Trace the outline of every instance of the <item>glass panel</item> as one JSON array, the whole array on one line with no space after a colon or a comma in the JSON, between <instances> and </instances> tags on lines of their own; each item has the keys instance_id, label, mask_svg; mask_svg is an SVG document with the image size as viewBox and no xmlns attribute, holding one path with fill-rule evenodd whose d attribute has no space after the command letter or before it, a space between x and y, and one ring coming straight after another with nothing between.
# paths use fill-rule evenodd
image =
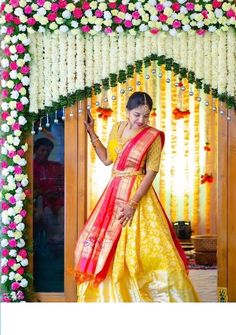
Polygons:
<instances>
[{"instance_id":1,"label":"glass panel","mask_svg":"<svg viewBox=\"0 0 236 335\"><path fill-rule=\"evenodd\" d=\"M54 122L54 117L46 118L38 122L37 126L42 126L42 132L35 129L36 133L34 140L34 159L33 163L34 179L34 205L33 218L34 240L34 288L36 292L64 292L64 123L61 117L63 112L58 112L58 121Z\"/></svg>"}]
</instances>

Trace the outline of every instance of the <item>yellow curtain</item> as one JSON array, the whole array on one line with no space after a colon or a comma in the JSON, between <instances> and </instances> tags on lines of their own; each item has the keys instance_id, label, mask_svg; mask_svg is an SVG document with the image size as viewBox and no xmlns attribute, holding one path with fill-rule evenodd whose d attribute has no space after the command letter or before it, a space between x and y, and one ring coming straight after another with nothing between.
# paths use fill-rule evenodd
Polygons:
<instances>
[{"instance_id":1,"label":"yellow curtain","mask_svg":"<svg viewBox=\"0 0 236 335\"><path fill-rule=\"evenodd\" d=\"M114 88L97 96L93 96L91 100L91 111L95 119L95 130L105 146L113 123L126 119L125 107L128 97L135 91L146 91L152 96L154 104L153 112L149 124L165 132L166 141L162 156L160 171L154 182L154 186L171 221L185 220L191 222L193 234L216 233L216 218L214 214L216 199L216 160L217 134L217 113L218 101L207 95L201 90L196 89L193 84L189 84L187 79L182 80L183 87L179 86L179 78L169 71L165 71L164 65L160 67L153 61L151 66L143 69L142 74L134 74L134 78L129 78L125 84L119 84ZM88 140L88 194L87 209L88 215L96 204L110 177L111 167L106 167L100 162ZM97 106L110 107L113 111L112 115L106 120L98 117ZM189 110L191 114L179 119L174 119L173 110L176 106L184 110ZM213 183L206 182L201 185L201 176L213 174ZM207 152L206 147L211 149Z\"/></svg>"}]
</instances>

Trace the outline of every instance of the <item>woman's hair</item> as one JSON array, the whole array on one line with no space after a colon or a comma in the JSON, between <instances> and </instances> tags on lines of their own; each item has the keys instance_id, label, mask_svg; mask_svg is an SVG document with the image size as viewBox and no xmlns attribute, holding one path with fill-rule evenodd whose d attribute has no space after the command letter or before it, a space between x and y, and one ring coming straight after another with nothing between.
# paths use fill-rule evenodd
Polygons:
<instances>
[{"instance_id":1,"label":"woman's hair","mask_svg":"<svg viewBox=\"0 0 236 335\"><path fill-rule=\"evenodd\" d=\"M50 139L46 138L40 138L36 140L34 144L34 151L36 151L39 147L43 145L43 146L50 147L52 151L53 147L54 149L54 145L53 143Z\"/></svg>"},{"instance_id":2,"label":"woman's hair","mask_svg":"<svg viewBox=\"0 0 236 335\"><path fill-rule=\"evenodd\" d=\"M127 110L131 110L144 105L147 105L150 111L152 110L153 104L152 97L151 99L150 95L145 92L134 92L129 98L126 106Z\"/></svg>"}]
</instances>

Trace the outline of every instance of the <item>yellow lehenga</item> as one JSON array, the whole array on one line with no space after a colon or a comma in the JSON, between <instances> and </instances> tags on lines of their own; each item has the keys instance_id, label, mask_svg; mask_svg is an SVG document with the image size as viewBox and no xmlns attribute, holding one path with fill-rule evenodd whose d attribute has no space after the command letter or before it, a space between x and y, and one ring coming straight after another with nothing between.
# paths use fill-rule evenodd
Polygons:
<instances>
[{"instance_id":1,"label":"yellow lehenga","mask_svg":"<svg viewBox=\"0 0 236 335\"><path fill-rule=\"evenodd\" d=\"M111 263L105 279L96 288L91 281L87 281L77 286L78 302L195 302L199 301L198 295L194 289L186 271L184 264L174 244L167 221L165 213L152 186L141 200L132 220L132 226L126 225L122 230L116 249L114 258ZM162 147L160 136L154 140L143 160L141 168L153 170L158 172L159 168ZM117 149L120 146L118 132L121 123L115 123L109 137L108 146L108 156L114 163L113 171L116 169ZM131 196L136 192L145 175L137 175L132 189ZM132 166L127 170L132 171Z\"/></svg>"}]
</instances>

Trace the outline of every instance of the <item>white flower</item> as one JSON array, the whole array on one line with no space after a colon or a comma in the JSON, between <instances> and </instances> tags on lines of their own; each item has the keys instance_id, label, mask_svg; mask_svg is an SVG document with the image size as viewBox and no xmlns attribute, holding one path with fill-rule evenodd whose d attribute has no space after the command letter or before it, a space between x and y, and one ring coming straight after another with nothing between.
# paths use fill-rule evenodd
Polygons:
<instances>
[{"instance_id":1,"label":"white flower","mask_svg":"<svg viewBox=\"0 0 236 335\"><path fill-rule=\"evenodd\" d=\"M14 249L11 249L9 253L10 256L12 257L16 257L17 253L18 252Z\"/></svg>"},{"instance_id":2,"label":"white flower","mask_svg":"<svg viewBox=\"0 0 236 335\"><path fill-rule=\"evenodd\" d=\"M22 279L21 283L20 284L21 287L27 287L28 285L28 281L26 279Z\"/></svg>"},{"instance_id":3,"label":"white flower","mask_svg":"<svg viewBox=\"0 0 236 335\"><path fill-rule=\"evenodd\" d=\"M11 45L9 48L9 49L11 53L11 54L15 54L16 53L16 49L15 45Z\"/></svg>"},{"instance_id":4,"label":"white flower","mask_svg":"<svg viewBox=\"0 0 236 335\"><path fill-rule=\"evenodd\" d=\"M13 234L13 235L17 241L19 239L22 237L22 232L20 231L15 231Z\"/></svg>"},{"instance_id":5,"label":"white flower","mask_svg":"<svg viewBox=\"0 0 236 335\"><path fill-rule=\"evenodd\" d=\"M204 26L204 25L203 21L199 21L198 23L197 21L197 27L200 28Z\"/></svg>"},{"instance_id":6,"label":"white flower","mask_svg":"<svg viewBox=\"0 0 236 335\"><path fill-rule=\"evenodd\" d=\"M21 265L24 266L28 266L28 259L24 259L21 261Z\"/></svg>"},{"instance_id":7,"label":"white flower","mask_svg":"<svg viewBox=\"0 0 236 335\"><path fill-rule=\"evenodd\" d=\"M176 29L174 28L172 29L170 29L169 32L171 36L175 36L177 33Z\"/></svg>"},{"instance_id":8,"label":"white flower","mask_svg":"<svg viewBox=\"0 0 236 335\"><path fill-rule=\"evenodd\" d=\"M22 41L23 45L27 46L30 45L30 39L26 38L28 39L26 39Z\"/></svg>"},{"instance_id":9,"label":"white flower","mask_svg":"<svg viewBox=\"0 0 236 335\"><path fill-rule=\"evenodd\" d=\"M1 106L3 111L7 111L9 106L10 105L6 102L3 102Z\"/></svg>"},{"instance_id":10,"label":"white flower","mask_svg":"<svg viewBox=\"0 0 236 335\"><path fill-rule=\"evenodd\" d=\"M73 28L77 28L78 26L78 22L73 20L72 22L71 20L71 25Z\"/></svg>"},{"instance_id":11,"label":"white flower","mask_svg":"<svg viewBox=\"0 0 236 335\"><path fill-rule=\"evenodd\" d=\"M98 32L102 30L102 26L100 25L96 25L93 27L94 31Z\"/></svg>"},{"instance_id":12,"label":"white flower","mask_svg":"<svg viewBox=\"0 0 236 335\"><path fill-rule=\"evenodd\" d=\"M14 219L15 223L19 223L22 222L22 216L20 215L16 215Z\"/></svg>"},{"instance_id":13,"label":"white flower","mask_svg":"<svg viewBox=\"0 0 236 335\"><path fill-rule=\"evenodd\" d=\"M64 33L65 33L69 30L68 26L64 25L61 25L59 28L60 31Z\"/></svg>"},{"instance_id":14,"label":"white flower","mask_svg":"<svg viewBox=\"0 0 236 335\"><path fill-rule=\"evenodd\" d=\"M15 90L14 90L12 91L11 92L11 98L17 100L19 96L19 92Z\"/></svg>"},{"instance_id":15,"label":"white flower","mask_svg":"<svg viewBox=\"0 0 236 335\"><path fill-rule=\"evenodd\" d=\"M93 15L92 11L90 10L92 9L89 9L85 11L84 14L86 17L92 17Z\"/></svg>"},{"instance_id":16,"label":"white flower","mask_svg":"<svg viewBox=\"0 0 236 335\"><path fill-rule=\"evenodd\" d=\"M112 16L110 12L109 11L105 11L104 14L104 19L108 20L112 18ZM132 17L130 14L131 18L132 18Z\"/></svg>"},{"instance_id":17,"label":"white flower","mask_svg":"<svg viewBox=\"0 0 236 335\"><path fill-rule=\"evenodd\" d=\"M38 7L37 13L38 15L43 16L47 13L45 9L46 8L41 7L39 9Z\"/></svg>"},{"instance_id":18,"label":"white flower","mask_svg":"<svg viewBox=\"0 0 236 335\"><path fill-rule=\"evenodd\" d=\"M6 239L2 239L1 244L2 247L6 247L8 244L8 240Z\"/></svg>"},{"instance_id":19,"label":"white flower","mask_svg":"<svg viewBox=\"0 0 236 335\"><path fill-rule=\"evenodd\" d=\"M21 224L18 224L16 228L18 229L16 230L23 231L25 227L25 224L23 223L19 223Z\"/></svg>"},{"instance_id":20,"label":"white flower","mask_svg":"<svg viewBox=\"0 0 236 335\"><path fill-rule=\"evenodd\" d=\"M25 241L22 239L20 239L17 243L17 247L22 248L25 246Z\"/></svg>"},{"instance_id":21,"label":"white flower","mask_svg":"<svg viewBox=\"0 0 236 335\"><path fill-rule=\"evenodd\" d=\"M13 236L14 238L14 234L13 231L9 230L7 233L8 237L12 238Z\"/></svg>"},{"instance_id":22,"label":"white flower","mask_svg":"<svg viewBox=\"0 0 236 335\"><path fill-rule=\"evenodd\" d=\"M116 28L116 30L118 33L122 33L124 31L123 27L119 26Z\"/></svg>"},{"instance_id":23,"label":"white flower","mask_svg":"<svg viewBox=\"0 0 236 335\"><path fill-rule=\"evenodd\" d=\"M2 26L1 29L1 34L4 34L2 35L6 34L7 30L7 27L6 26Z\"/></svg>"},{"instance_id":24,"label":"white flower","mask_svg":"<svg viewBox=\"0 0 236 335\"><path fill-rule=\"evenodd\" d=\"M147 31L148 27L147 25L143 24L141 24L139 28L139 30L143 32L146 31Z\"/></svg>"},{"instance_id":25,"label":"white flower","mask_svg":"<svg viewBox=\"0 0 236 335\"><path fill-rule=\"evenodd\" d=\"M38 32L43 33L45 32L45 28L41 26L38 28Z\"/></svg>"},{"instance_id":26,"label":"white flower","mask_svg":"<svg viewBox=\"0 0 236 335\"><path fill-rule=\"evenodd\" d=\"M18 300L17 299L16 291L15 293L14 291L10 293L11 299L14 301Z\"/></svg>"},{"instance_id":27,"label":"white flower","mask_svg":"<svg viewBox=\"0 0 236 335\"><path fill-rule=\"evenodd\" d=\"M8 280L8 276L6 275L2 275L1 278L1 284L3 284Z\"/></svg>"},{"instance_id":28,"label":"white flower","mask_svg":"<svg viewBox=\"0 0 236 335\"><path fill-rule=\"evenodd\" d=\"M21 24L18 26L20 31L26 31L27 30L27 26L22 24Z\"/></svg>"},{"instance_id":29,"label":"white flower","mask_svg":"<svg viewBox=\"0 0 236 335\"><path fill-rule=\"evenodd\" d=\"M30 81L29 77L25 76L23 76L22 80L21 80L23 85L26 86L28 86L30 82Z\"/></svg>"},{"instance_id":30,"label":"white flower","mask_svg":"<svg viewBox=\"0 0 236 335\"><path fill-rule=\"evenodd\" d=\"M11 89L14 87L14 81L10 80L8 80L7 83L7 87Z\"/></svg>"},{"instance_id":31,"label":"white flower","mask_svg":"<svg viewBox=\"0 0 236 335\"><path fill-rule=\"evenodd\" d=\"M222 9L216 8L215 11L215 15L218 19L219 18L223 16L223 12Z\"/></svg>"},{"instance_id":32,"label":"white flower","mask_svg":"<svg viewBox=\"0 0 236 335\"><path fill-rule=\"evenodd\" d=\"M8 125L6 124L2 124L1 126L1 130L6 133L9 132L10 129Z\"/></svg>"},{"instance_id":33,"label":"white flower","mask_svg":"<svg viewBox=\"0 0 236 335\"><path fill-rule=\"evenodd\" d=\"M14 12L15 15L19 17L20 16L24 15L23 9L19 7L17 7Z\"/></svg>"},{"instance_id":34,"label":"white flower","mask_svg":"<svg viewBox=\"0 0 236 335\"><path fill-rule=\"evenodd\" d=\"M23 105L27 105L29 102L28 98L27 97L23 97L20 99Z\"/></svg>"},{"instance_id":35,"label":"white flower","mask_svg":"<svg viewBox=\"0 0 236 335\"><path fill-rule=\"evenodd\" d=\"M16 258L17 262L21 262L23 259L23 257L19 255L18 254Z\"/></svg>"},{"instance_id":36,"label":"white flower","mask_svg":"<svg viewBox=\"0 0 236 335\"><path fill-rule=\"evenodd\" d=\"M163 4L165 8L171 7L172 6L172 2L170 1L165 1Z\"/></svg>"},{"instance_id":37,"label":"white flower","mask_svg":"<svg viewBox=\"0 0 236 335\"><path fill-rule=\"evenodd\" d=\"M185 32L189 31L191 28L191 26L187 24L188 25L184 25L182 28Z\"/></svg>"},{"instance_id":38,"label":"white flower","mask_svg":"<svg viewBox=\"0 0 236 335\"><path fill-rule=\"evenodd\" d=\"M168 26L164 24L163 26L162 24L162 30L165 31L169 31L169 27Z\"/></svg>"},{"instance_id":39,"label":"white flower","mask_svg":"<svg viewBox=\"0 0 236 335\"><path fill-rule=\"evenodd\" d=\"M22 133L23 132L19 130L15 130L14 133L15 136L20 137Z\"/></svg>"},{"instance_id":40,"label":"white flower","mask_svg":"<svg viewBox=\"0 0 236 335\"><path fill-rule=\"evenodd\" d=\"M24 278L18 273L16 274L14 279L17 281L20 281Z\"/></svg>"},{"instance_id":41,"label":"white flower","mask_svg":"<svg viewBox=\"0 0 236 335\"><path fill-rule=\"evenodd\" d=\"M15 271L14 273L13 271L9 273L9 280L13 281L11 280L13 280L15 276Z\"/></svg>"},{"instance_id":42,"label":"white flower","mask_svg":"<svg viewBox=\"0 0 236 335\"><path fill-rule=\"evenodd\" d=\"M7 265L8 259L5 257L4 256L1 260L1 265L2 267L6 265Z\"/></svg>"},{"instance_id":43,"label":"white flower","mask_svg":"<svg viewBox=\"0 0 236 335\"><path fill-rule=\"evenodd\" d=\"M25 125L27 122L26 118L24 116L20 116L18 120L19 124L21 125Z\"/></svg>"},{"instance_id":44,"label":"white flower","mask_svg":"<svg viewBox=\"0 0 236 335\"><path fill-rule=\"evenodd\" d=\"M62 17L66 19L70 19L71 15L71 12L68 10L64 10L62 14Z\"/></svg>"},{"instance_id":45,"label":"white flower","mask_svg":"<svg viewBox=\"0 0 236 335\"><path fill-rule=\"evenodd\" d=\"M16 271L22 266L18 263L16 263L10 268L13 269L15 271Z\"/></svg>"},{"instance_id":46,"label":"white flower","mask_svg":"<svg viewBox=\"0 0 236 335\"><path fill-rule=\"evenodd\" d=\"M2 88L8 87L7 86L7 81L3 80L1 80L1 84Z\"/></svg>"},{"instance_id":47,"label":"white flower","mask_svg":"<svg viewBox=\"0 0 236 335\"><path fill-rule=\"evenodd\" d=\"M9 60L5 58L3 58L1 62L3 68L5 68L9 66Z\"/></svg>"}]
</instances>

